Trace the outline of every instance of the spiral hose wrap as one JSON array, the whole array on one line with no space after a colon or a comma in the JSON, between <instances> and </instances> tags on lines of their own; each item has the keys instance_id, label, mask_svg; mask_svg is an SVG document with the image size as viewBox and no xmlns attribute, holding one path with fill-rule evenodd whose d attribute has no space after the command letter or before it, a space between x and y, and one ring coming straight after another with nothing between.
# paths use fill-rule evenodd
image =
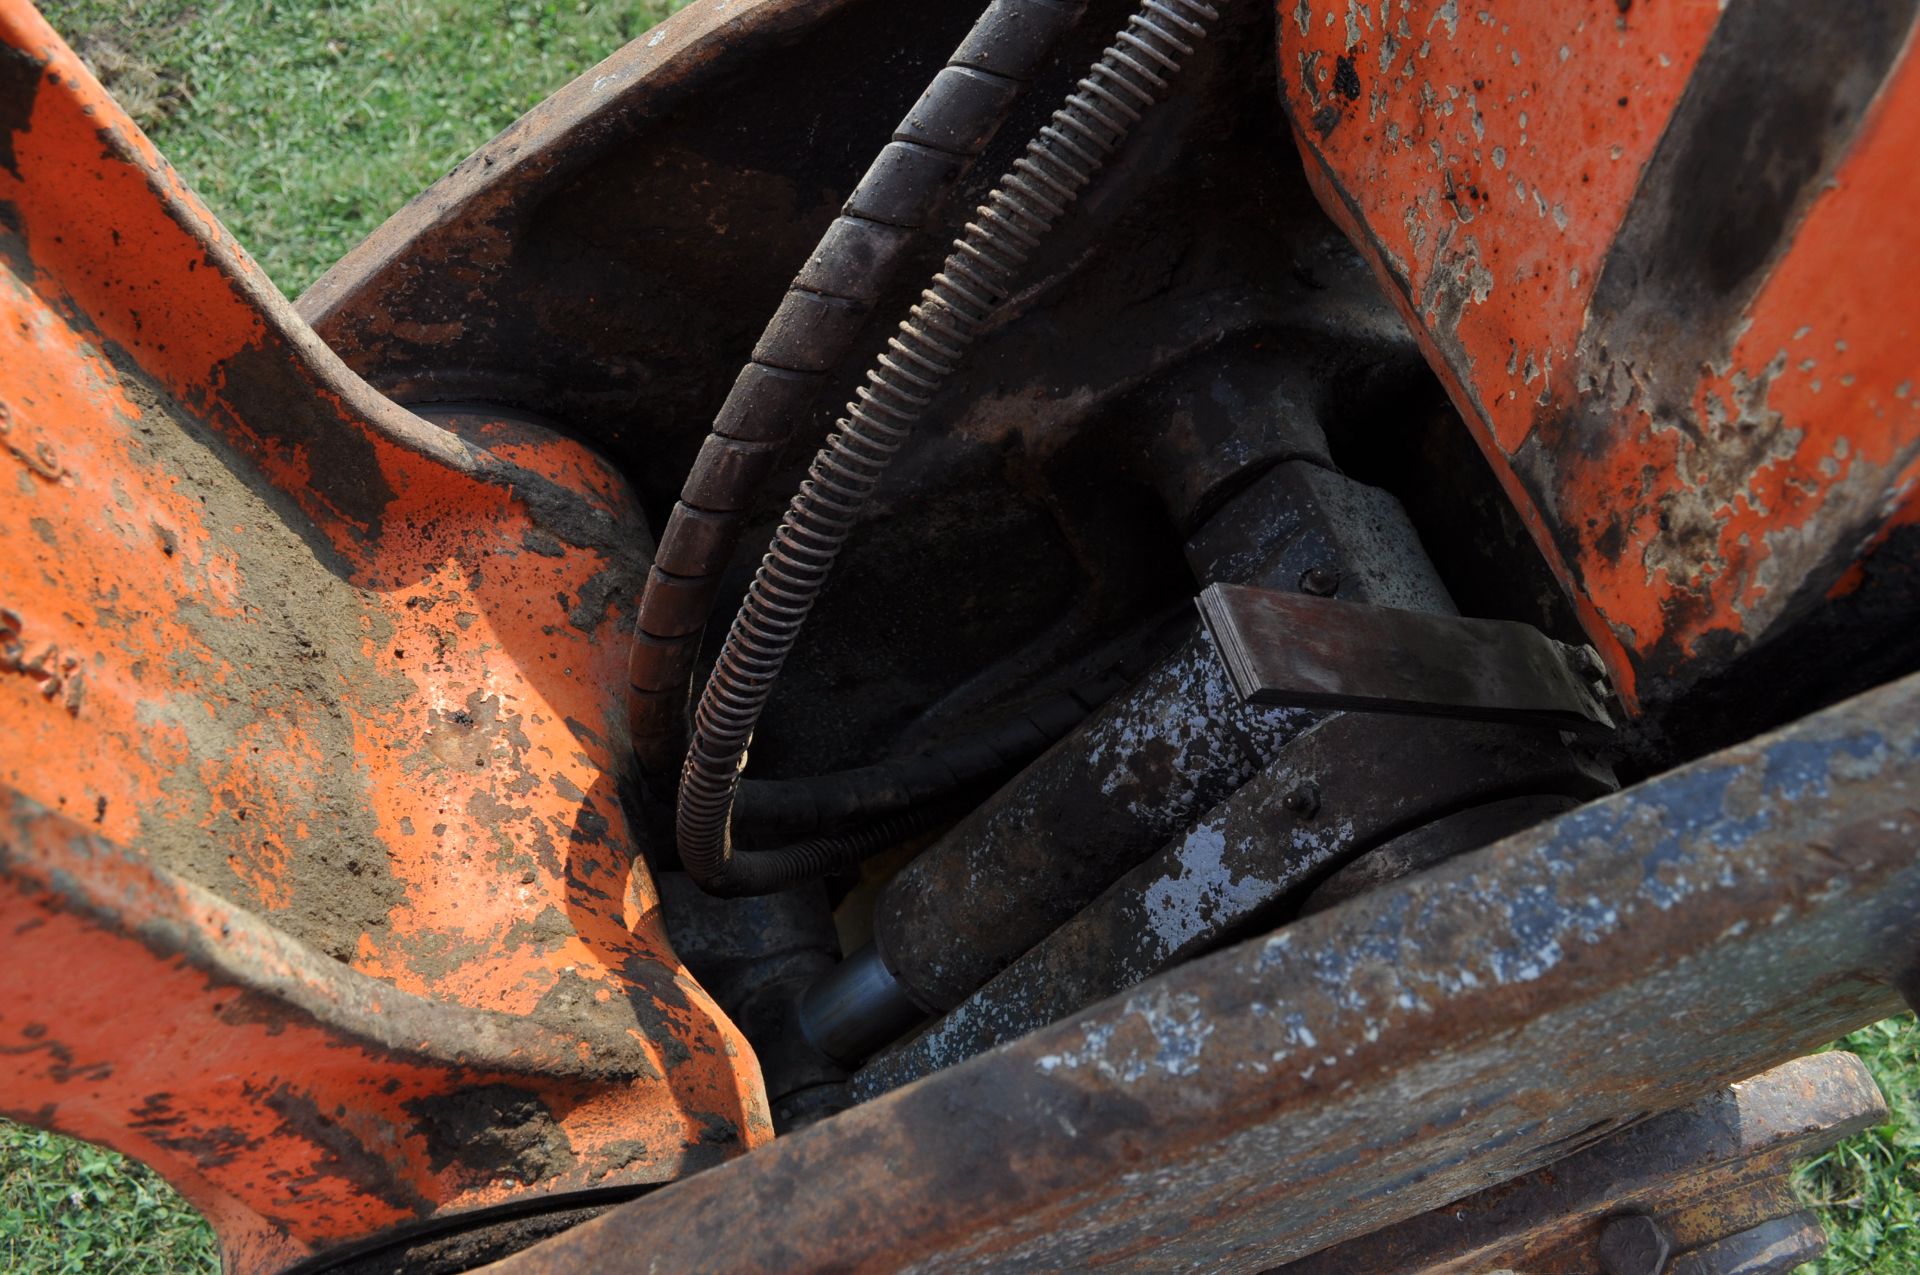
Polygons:
<instances>
[{"instance_id":1,"label":"spiral hose wrap","mask_svg":"<svg viewBox=\"0 0 1920 1275\"><path fill-rule=\"evenodd\" d=\"M753 731L802 626L835 561L890 462L999 305L1011 295L1022 268L1099 168L1169 89L1173 78L1220 17L1204 0L1143 0L1114 40L980 206L943 265L866 377L792 499L729 631L696 711L679 790L675 829L681 858L692 878L714 894L739 893L754 872L740 865L730 846L729 815Z\"/></svg>"},{"instance_id":2,"label":"spiral hose wrap","mask_svg":"<svg viewBox=\"0 0 1920 1275\"><path fill-rule=\"evenodd\" d=\"M689 682L716 596L761 487L800 422L808 418L815 392L866 327L867 316L950 190L997 132L1022 91L1084 14L1085 0L988 0L975 24L897 127L793 281L720 409L661 535L640 604L629 670L629 727L643 777L656 787L671 783L680 769Z\"/></svg>"}]
</instances>

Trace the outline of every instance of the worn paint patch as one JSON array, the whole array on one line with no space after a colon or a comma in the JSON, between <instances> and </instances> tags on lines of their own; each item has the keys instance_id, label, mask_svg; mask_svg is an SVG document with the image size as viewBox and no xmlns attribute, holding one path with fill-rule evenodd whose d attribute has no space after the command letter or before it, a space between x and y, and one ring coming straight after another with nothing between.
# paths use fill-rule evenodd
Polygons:
<instances>
[{"instance_id":1,"label":"worn paint patch","mask_svg":"<svg viewBox=\"0 0 1920 1275\"><path fill-rule=\"evenodd\" d=\"M1383 31L1339 30L1340 5L1306 5L1280 32L1280 65L1311 70L1283 85L1312 179L1399 297L1537 539L1571 589L1622 690L1663 700L1790 627L1847 579L1855 556L1909 513L1920 420L1909 396L1911 328L1904 315L1861 308L1860 296L1890 295L1885 270L1916 258L1910 221L1883 215L1914 200L1915 67L1906 52L1916 9L1908 0L1871 4L1849 22L1782 0L1735 6L1541 4L1522 14L1448 14L1430 2L1382 12ZM1326 65L1359 52L1379 56L1382 74L1361 110L1330 90Z\"/></svg>"},{"instance_id":2,"label":"worn paint patch","mask_svg":"<svg viewBox=\"0 0 1920 1275\"><path fill-rule=\"evenodd\" d=\"M32 813L0 846L0 906L13 914L9 985L59 1002L63 1049L5 1049L9 1109L151 1161L210 1212L238 1269L262 1269L426 1215L504 1204L522 1194L653 1181L735 1153L771 1135L757 1068L743 1041L672 955L622 808L625 636L649 540L625 484L583 448L527 421L468 412L437 427L382 400L322 347L28 5L0 3L0 48L44 50L48 62L0 180L0 597L0 804ZM415 1126L430 1108L450 1132L426 1155ZM405 1102L458 1093L464 1100L407 1113Z\"/></svg>"}]
</instances>

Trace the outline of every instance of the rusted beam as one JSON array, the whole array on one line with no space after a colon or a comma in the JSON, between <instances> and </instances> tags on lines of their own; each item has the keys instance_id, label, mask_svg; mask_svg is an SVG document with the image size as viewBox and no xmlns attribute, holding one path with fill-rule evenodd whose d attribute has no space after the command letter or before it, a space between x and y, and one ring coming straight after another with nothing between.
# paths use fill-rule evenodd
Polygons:
<instances>
[{"instance_id":1,"label":"rusted beam","mask_svg":"<svg viewBox=\"0 0 1920 1275\"><path fill-rule=\"evenodd\" d=\"M501 1275L581 1269L611 1255L645 1253L653 1271L766 1271L1165 1269L1253 1270L1296 1259L1539 1168L1596 1127L1683 1104L1898 1009L1891 978L1920 918L1920 677L1911 677L1578 810L1551 823L1166 974L1093 1009L618 1210L493 1267Z\"/></svg>"},{"instance_id":2,"label":"rusted beam","mask_svg":"<svg viewBox=\"0 0 1920 1275\"><path fill-rule=\"evenodd\" d=\"M1446 1270L1519 1270L1534 1275L1620 1269L1663 1270L1645 1257L1660 1251L1697 1263L1796 1231L1791 1225L1754 1237L1755 1229L1792 1219L1800 1207L1784 1178L1793 1164L1885 1119L1888 1109L1865 1065L1848 1053L1830 1053L1794 1060L1693 1103L1614 1132L1599 1128L1549 1167L1282 1267L1275 1275L1409 1275Z\"/></svg>"}]
</instances>

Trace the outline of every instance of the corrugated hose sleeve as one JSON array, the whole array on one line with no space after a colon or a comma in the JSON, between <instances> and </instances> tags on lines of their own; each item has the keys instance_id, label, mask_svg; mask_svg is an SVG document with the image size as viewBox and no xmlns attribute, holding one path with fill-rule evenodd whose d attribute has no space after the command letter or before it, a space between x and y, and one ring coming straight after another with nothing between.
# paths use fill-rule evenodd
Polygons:
<instances>
[{"instance_id":1,"label":"corrugated hose sleeve","mask_svg":"<svg viewBox=\"0 0 1920 1275\"><path fill-rule=\"evenodd\" d=\"M681 860L694 881L716 894L757 893L776 864L732 849L729 828L732 804L755 726L816 597L864 507L915 423L965 359L968 347L1014 288L1028 260L1105 161L1170 89L1173 79L1219 19L1219 10L1201 0L1143 0L1110 45L988 196L932 281L867 375L794 496L738 611L695 712L678 791L676 838Z\"/></svg>"},{"instance_id":2,"label":"corrugated hose sleeve","mask_svg":"<svg viewBox=\"0 0 1920 1275\"><path fill-rule=\"evenodd\" d=\"M900 124L793 282L720 410L661 535L639 608L637 637L630 661L629 722L642 773L657 789L672 781L679 764L689 681L722 573L731 560L749 507L830 369L845 355L905 255L948 191L1002 125L1018 95L1085 11L1085 0L993 0Z\"/></svg>"}]
</instances>

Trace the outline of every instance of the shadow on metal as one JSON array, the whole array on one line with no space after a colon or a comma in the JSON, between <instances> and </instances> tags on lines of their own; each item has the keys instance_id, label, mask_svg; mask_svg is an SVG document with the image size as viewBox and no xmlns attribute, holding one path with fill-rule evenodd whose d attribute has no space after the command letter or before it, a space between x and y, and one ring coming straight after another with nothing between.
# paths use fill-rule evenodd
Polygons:
<instances>
[{"instance_id":1,"label":"shadow on metal","mask_svg":"<svg viewBox=\"0 0 1920 1275\"><path fill-rule=\"evenodd\" d=\"M1459 859L1159 977L1088 1011L613 1212L490 1268L501 1275L582 1269L615 1254L646 1254L650 1270L743 1272L1110 1269L1258 1270L1305 1256L1541 1168L1598 1128L1688 1103L1899 1009L1890 962L1910 947L1920 907L1920 677L1909 677Z\"/></svg>"}]
</instances>

